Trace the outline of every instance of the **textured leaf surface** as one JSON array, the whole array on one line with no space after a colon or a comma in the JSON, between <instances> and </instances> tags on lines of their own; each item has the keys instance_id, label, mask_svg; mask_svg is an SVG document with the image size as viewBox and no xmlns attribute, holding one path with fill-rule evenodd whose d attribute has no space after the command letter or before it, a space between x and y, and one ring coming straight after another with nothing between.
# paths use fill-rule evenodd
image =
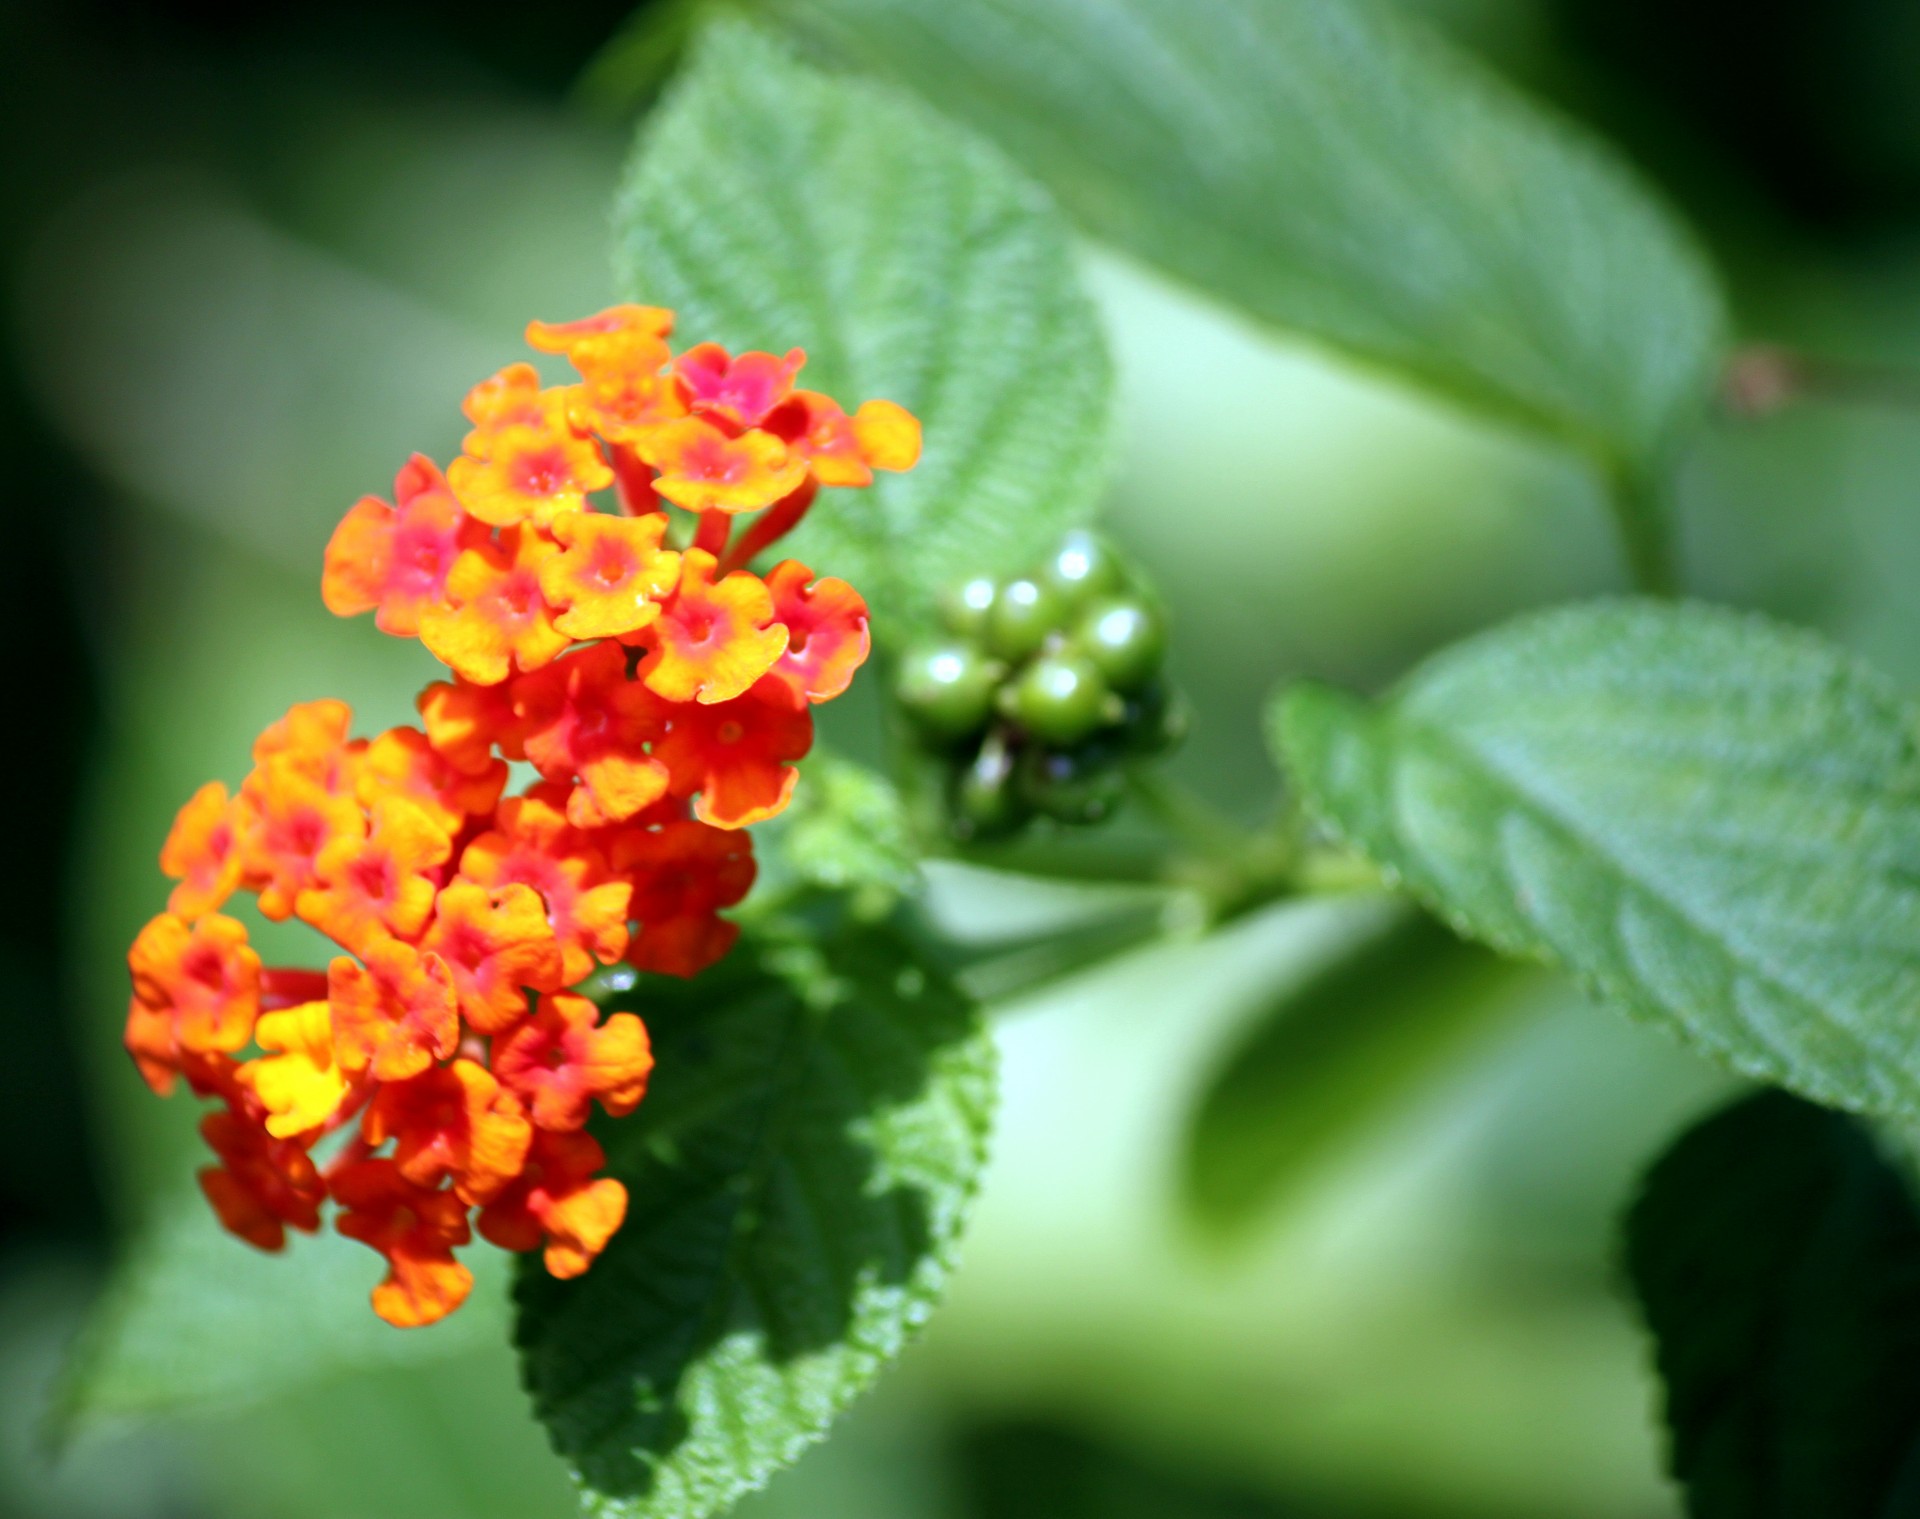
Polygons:
<instances>
[{"instance_id":1,"label":"textured leaf surface","mask_svg":"<svg viewBox=\"0 0 1920 1519\"><path fill-rule=\"evenodd\" d=\"M1920 766L1910 711L1869 671L1821 639L1720 609L1628 602L1575 607L1513 623L1439 655L1379 706L1313 685L1287 692L1276 709L1275 739L1289 772L1321 820L1467 932L1504 951L1552 958L1574 969L1604 1000L1677 1029L1733 1067L1839 1106L1910 1114L1920 1109Z\"/></svg>"},{"instance_id":2,"label":"textured leaf surface","mask_svg":"<svg viewBox=\"0 0 1920 1519\"><path fill-rule=\"evenodd\" d=\"M918 862L906 809L895 787L880 774L822 750L809 759L805 780L787 810L757 833L760 868L752 909L760 913L809 888L852 895L863 917L877 918L917 881Z\"/></svg>"},{"instance_id":3,"label":"textured leaf surface","mask_svg":"<svg viewBox=\"0 0 1920 1519\"><path fill-rule=\"evenodd\" d=\"M791 543L796 557L857 584L873 608L877 630L891 637L946 584L972 572L1012 573L1039 556L1068 524L1089 517L1104 474L1111 371L1092 308L1078 286L1063 223L1041 190L1012 169L993 148L913 100L868 83L830 79L798 63L764 34L727 20L703 34L687 72L646 128L616 210L616 264L631 296L678 309L682 335L779 352L800 345L809 356L802 382L848 405L879 396L905 405L924 423L925 455L909 475L882 475L871 489L828 491Z\"/></svg>"},{"instance_id":4,"label":"textured leaf surface","mask_svg":"<svg viewBox=\"0 0 1920 1519\"><path fill-rule=\"evenodd\" d=\"M1772 1091L1752 1097L1695 1128L1658 1163L1628 1221L1627 1260L1642 1312L1656 1340L1670 1439L1670 1463L1696 1519L1905 1519L1920 1512L1920 1218L1906 1182L1857 1121Z\"/></svg>"},{"instance_id":5,"label":"textured leaf surface","mask_svg":"<svg viewBox=\"0 0 1920 1519\"><path fill-rule=\"evenodd\" d=\"M756 7L841 56L903 81L1000 143L1090 229L1275 325L1299 330L1569 437L1629 466L1649 460L1705 398L1718 358L1722 317L1717 287L1683 232L1611 154L1401 16L1349 0L755 0Z\"/></svg>"},{"instance_id":6,"label":"textured leaf surface","mask_svg":"<svg viewBox=\"0 0 1920 1519\"><path fill-rule=\"evenodd\" d=\"M269 1398L309 1381L368 1368L412 1364L500 1342L506 1321L506 1259L490 1246L477 1245L462 1255L477 1277L473 1296L460 1312L428 1329L398 1331L373 1315L368 1296L386 1269L374 1251L331 1232L291 1238L285 1253L269 1256L224 1233L197 1192L174 1200L120 1269L83 1334L60 1390L61 1414L68 1423L235 1407Z\"/></svg>"},{"instance_id":7,"label":"textured leaf surface","mask_svg":"<svg viewBox=\"0 0 1920 1519\"><path fill-rule=\"evenodd\" d=\"M533 1404L595 1513L686 1519L716 1511L797 1455L900 1348L941 1292L981 1162L993 1080L992 1049L971 1006L885 930L862 930L773 955L749 939L720 967L688 985L643 983L633 1004L648 1020L656 1056L655 1086L634 1116L603 1128L612 1168L632 1194L627 1222L590 1273L570 1283L553 1280L531 1259L518 1275L519 1343Z\"/></svg>"},{"instance_id":8,"label":"textured leaf surface","mask_svg":"<svg viewBox=\"0 0 1920 1519\"><path fill-rule=\"evenodd\" d=\"M1183 1198L1195 1220L1228 1237L1256 1222L1314 1172L1314 1167L1452 1066L1465 1049L1515 1008L1513 993L1527 975L1401 902L1356 904L1356 921L1331 949L1277 987L1202 1093L1185 1138Z\"/></svg>"}]
</instances>

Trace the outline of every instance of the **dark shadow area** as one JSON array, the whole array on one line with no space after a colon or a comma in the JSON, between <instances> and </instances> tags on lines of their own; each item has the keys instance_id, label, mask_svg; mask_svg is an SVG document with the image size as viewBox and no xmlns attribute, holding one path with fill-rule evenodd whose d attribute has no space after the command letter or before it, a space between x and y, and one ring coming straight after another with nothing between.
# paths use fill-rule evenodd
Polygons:
<instances>
[{"instance_id":1,"label":"dark shadow area","mask_svg":"<svg viewBox=\"0 0 1920 1519\"><path fill-rule=\"evenodd\" d=\"M1821 1512L1836 1519L1895 1519L1920 1513L1920 1386L1911 1371L1920 1350L1920 1220L1909 1178L1860 1120L1769 1090L1739 1101L1692 1129L1654 1166L1627 1223L1626 1267L1657 1348L1673 1442L1672 1464L1696 1514Z\"/></svg>"},{"instance_id":2,"label":"dark shadow area","mask_svg":"<svg viewBox=\"0 0 1920 1519\"><path fill-rule=\"evenodd\" d=\"M1759 0L1739 6L1676 6L1655 0L1556 0L1551 8L1568 54L1586 61L1594 76L1594 102L1606 128L1652 159L1665 159L1660 122L1693 139L1695 146L1747 176L1777 211L1818 239L1836 243L1898 231L1920 214L1920 125L1912 109L1913 82L1920 73L1920 10L1902 0Z\"/></svg>"},{"instance_id":3,"label":"dark shadow area","mask_svg":"<svg viewBox=\"0 0 1920 1519\"><path fill-rule=\"evenodd\" d=\"M1422 1509L1364 1507L1302 1495L1290 1498L1196 1473L1048 1421L1008 1421L981 1424L961 1431L955 1439L951 1458L966 1519L1438 1519Z\"/></svg>"},{"instance_id":4,"label":"dark shadow area","mask_svg":"<svg viewBox=\"0 0 1920 1519\"><path fill-rule=\"evenodd\" d=\"M1365 1128L1368 1114L1393 1110L1395 1097L1432 1079L1432 1070L1494 1028L1511 1009L1510 991L1526 974L1414 909L1383 917L1327 962L1286 983L1227 1055L1197 1103L1184 1141L1183 1199L1195 1220L1225 1235L1252 1225L1341 1144Z\"/></svg>"}]
</instances>

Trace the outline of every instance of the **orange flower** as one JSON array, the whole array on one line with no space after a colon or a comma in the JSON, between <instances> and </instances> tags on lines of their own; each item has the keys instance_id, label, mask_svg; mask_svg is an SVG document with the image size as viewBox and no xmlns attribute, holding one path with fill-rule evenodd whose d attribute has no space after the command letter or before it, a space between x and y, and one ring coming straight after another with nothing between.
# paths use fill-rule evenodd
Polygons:
<instances>
[{"instance_id":1,"label":"orange flower","mask_svg":"<svg viewBox=\"0 0 1920 1519\"><path fill-rule=\"evenodd\" d=\"M469 396L469 413L478 425L465 439L463 455L450 465L447 478L453 492L473 518L499 528L529 522L544 524L560 511L583 509L588 493L610 485L614 477L593 440L576 432L567 419L567 394L563 388L528 392L524 366L515 366Z\"/></svg>"},{"instance_id":2,"label":"orange flower","mask_svg":"<svg viewBox=\"0 0 1920 1519\"><path fill-rule=\"evenodd\" d=\"M599 1008L585 997L564 993L543 995L534 1017L493 1049L493 1066L497 1077L523 1101L534 1123L542 1129L575 1130L586 1123L591 1102L597 1098L609 1114L618 1117L634 1110L644 1094L653 1059L642 1022L632 1013L616 1013L598 1027Z\"/></svg>"},{"instance_id":3,"label":"orange flower","mask_svg":"<svg viewBox=\"0 0 1920 1519\"><path fill-rule=\"evenodd\" d=\"M347 739L352 715L348 704L331 698L297 704L259 735L250 751L256 768L279 763L328 790L350 790L360 747Z\"/></svg>"},{"instance_id":4,"label":"orange flower","mask_svg":"<svg viewBox=\"0 0 1920 1519\"><path fill-rule=\"evenodd\" d=\"M782 358L763 352L745 352L733 358L720 343L705 342L690 348L674 361L674 368L695 414L713 414L741 429L755 428L791 394L794 378L805 363L805 352L795 347Z\"/></svg>"},{"instance_id":5,"label":"orange flower","mask_svg":"<svg viewBox=\"0 0 1920 1519\"><path fill-rule=\"evenodd\" d=\"M230 918L213 914L191 923L168 912L155 917L142 929L128 955L134 988L125 1041L146 1081L163 1096L170 1092L184 1053L231 1053L249 1042L260 1005L261 961L248 944L245 926Z\"/></svg>"},{"instance_id":6,"label":"orange flower","mask_svg":"<svg viewBox=\"0 0 1920 1519\"><path fill-rule=\"evenodd\" d=\"M374 810L383 799L403 799L422 810L438 828L450 835L457 835L470 818L488 816L494 809L509 777L505 761L489 758L471 771L463 770L435 749L425 732L403 727L387 731L369 744L359 769L357 796L363 806Z\"/></svg>"},{"instance_id":7,"label":"orange flower","mask_svg":"<svg viewBox=\"0 0 1920 1519\"><path fill-rule=\"evenodd\" d=\"M769 675L736 700L709 706L690 704L676 708L666 736L654 746L654 754L669 767L673 796L695 797L694 812L701 821L723 828L740 828L778 814L789 801L799 773L786 763L803 757L812 745L812 724L809 709L795 707L784 683Z\"/></svg>"},{"instance_id":8,"label":"orange flower","mask_svg":"<svg viewBox=\"0 0 1920 1519\"><path fill-rule=\"evenodd\" d=\"M595 1176L606 1163L603 1148L588 1133L537 1131L521 1176L480 1212L478 1223L481 1236L502 1249L524 1252L539 1248L545 1240L544 1263L551 1274L564 1280L583 1274L623 1223L628 1200L625 1187L617 1180Z\"/></svg>"},{"instance_id":9,"label":"orange flower","mask_svg":"<svg viewBox=\"0 0 1920 1519\"><path fill-rule=\"evenodd\" d=\"M659 615L659 599L675 586L681 556L660 546L668 523L661 513L634 518L579 512L562 514L553 520L550 530L565 551L545 561L541 569L541 588L548 602L559 610L555 626L573 639L615 638L647 626Z\"/></svg>"},{"instance_id":10,"label":"orange flower","mask_svg":"<svg viewBox=\"0 0 1920 1519\"><path fill-rule=\"evenodd\" d=\"M223 1164L201 1170L197 1180L224 1227L263 1251L276 1252L284 1248L287 1226L309 1233L318 1230L325 1190L310 1157L299 1144L276 1138L230 1111L209 1113L200 1123L200 1133Z\"/></svg>"},{"instance_id":11,"label":"orange flower","mask_svg":"<svg viewBox=\"0 0 1920 1519\"><path fill-rule=\"evenodd\" d=\"M863 403L854 415L853 428L861 456L872 468L893 472L909 471L918 463L922 449L922 430L919 420L904 408L891 401L875 399Z\"/></svg>"},{"instance_id":12,"label":"orange flower","mask_svg":"<svg viewBox=\"0 0 1920 1519\"><path fill-rule=\"evenodd\" d=\"M894 403L877 400L864 403L851 419L836 402L817 392L798 390L764 420L763 429L785 442L794 455L805 460L814 478L824 485L860 487L871 485L875 468L898 472L913 468L921 449L921 426L913 416Z\"/></svg>"},{"instance_id":13,"label":"orange flower","mask_svg":"<svg viewBox=\"0 0 1920 1519\"><path fill-rule=\"evenodd\" d=\"M609 853L614 870L634 881L634 893L629 912L642 926L630 942L626 959L639 970L690 977L723 957L738 937L738 925L716 916L719 909L735 905L747 895L756 874L750 835L691 820L672 819L650 828L626 828L616 838Z\"/></svg>"},{"instance_id":14,"label":"orange flower","mask_svg":"<svg viewBox=\"0 0 1920 1519\"><path fill-rule=\"evenodd\" d=\"M486 539L488 529L463 510L434 462L416 453L395 479L396 508L373 496L362 498L339 523L326 549L321 596L329 611L344 617L374 610L376 626L391 635L414 636L422 608L443 598L447 576L459 555Z\"/></svg>"},{"instance_id":15,"label":"orange flower","mask_svg":"<svg viewBox=\"0 0 1920 1519\"><path fill-rule=\"evenodd\" d=\"M786 560L776 565L766 578L776 620L788 629L787 647L772 671L801 701L823 702L843 693L870 651L867 604L849 584L836 578L823 578L809 588L812 571L800 561Z\"/></svg>"},{"instance_id":16,"label":"orange flower","mask_svg":"<svg viewBox=\"0 0 1920 1519\"><path fill-rule=\"evenodd\" d=\"M405 1080L454 1053L459 1037L457 998L449 969L436 953L419 951L397 939L371 942L363 951L364 967L345 957L336 957L329 968L329 990L337 1061L352 1076L368 1070L379 1081Z\"/></svg>"},{"instance_id":17,"label":"orange flower","mask_svg":"<svg viewBox=\"0 0 1920 1519\"><path fill-rule=\"evenodd\" d=\"M317 1000L284 1010L262 1013L254 1037L267 1056L242 1064L236 1073L239 1084L251 1092L266 1113L264 1129L275 1138L290 1138L320 1127L332 1117L346 1096L350 1085L336 1063L329 1003Z\"/></svg>"},{"instance_id":18,"label":"orange flower","mask_svg":"<svg viewBox=\"0 0 1920 1519\"><path fill-rule=\"evenodd\" d=\"M799 487L807 477L807 461L770 433L754 429L735 437L705 418L688 417L651 429L633 444L642 459L659 472L653 486L659 495L688 510L739 513L766 508Z\"/></svg>"},{"instance_id":19,"label":"orange flower","mask_svg":"<svg viewBox=\"0 0 1920 1519\"><path fill-rule=\"evenodd\" d=\"M635 304L619 304L588 317L561 323L530 321L525 330L525 341L537 351L574 356L583 346L590 347L610 337L643 336L663 340L672 334L675 314L669 309Z\"/></svg>"},{"instance_id":20,"label":"orange flower","mask_svg":"<svg viewBox=\"0 0 1920 1519\"><path fill-rule=\"evenodd\" d=\"M669 778L665 766L648 754L645 746L665 732L666 706L643 686L626 678L626 651L610 641L575 650L546 669L516 681L512 693L524 725L526 756L546 779L559 782L577 777L581 784L567 802L568 820L578 827L590 828L629 817L666 793Z\"/></svg>"},{"instance_id":21,"label":"orange flower","mask_svg":"<svg viewBox=\"0 0 1920 1519\"><path fill-rule=\"evenodd\" d=\"M574 984L590 974L596 963L615 963L626 947L630 883L611 878L604 856L586 834L567 823L565 787L543 784L522 797L505 799L498 810L497 827L473 840L460 858L460 876L484 886L496 889L517 882L539 893L563 958L562 984Z\"/></svg>"},{"instance_id":22,"label":"orange flower","mask_svg":"<svg viewBox=\"0 0 1920 1519\"><path fill-rule=\"evenodd\" d=\"M454 1258L453 1248L470 1241L466 1205L450 1191L432 1191L409 1183L393 1160L373 1159L354 1162L332 1176L329 1189L343 1210L336 1224L342 1234L370 1245L388 1259L388 1276L371 1293L375 1313L395 1327L417 1327L436 1322L460 1306L472 1289L472 1273Z\"/></svg>"},{"instance_id":23,"label":"orange flower","mask_svg":"<svg viewBox=\"0 0 1920 1519\"><path fill-rule=\"evenodd\" d=\"M534 1133L517 1100L477 1061L462 1058L403 1082L382 1085L361 1121L364 1140L376 1147L394 1139L393 1160L402 1178L418 1187L434 1187L451 1175L455 1192L465 1202L483 1202L496 1195L521 1171Z\"/></svg>"},{"instance_id":24,"label":"orange flower","mask_svg":"<svg viewBox=\"0 0 1920 1519\"><path fill-rule=\"evenodd\" d=\"M366 815L350 794L340 794L315 781L294 762L275 760L256 769L242 786L238 809L241 820L239 843L245 884L259 892L258 906L265 917L278 921L293 915L299 893L313 885L317 858L336 841L355 842L365 836Z\"/></svg>"},{"instance_id":25,"label":"orange flower","mask_svg":"<svg viewBox=\"0 0 1920 1519\"><path fill-rule=\"evenodd\" d=\"M477 1031L491 1036L511 1028L527 1011L526 987L549 992L564 986L564 958L539 893L518 882L491 888L458 878L439 891L434 919L422 941L422 948L439 954L450 971L463 1018Z\"/></svg>"},{"instance_id":26,"label":"orange flower","mask_svg":"<svg viewBox=\"0 0 1920 1519\"><path fill-rule=\"evenodd\" d=\"M475 776L488 772L495 763L491 750L496 746L507 759L525 758L520 745L519 720L505 686L480 686L458 678L453 682L435 682L424 689L416 701L431 746L456 769Z\"/></svg>"},{"instance_id":27,"label":"orange flower","mask_svg":"<svg viewBox=\"0 0 1920 1519\"><path fill-rule=\"evenodd\" d=\"M544 392L538 371L529 363L517 361L471 387L462 401L462 410L480 435L487 430L516 424L533 425L546 420L552 413L551 401Z\"/></svg>"},{"instance_id":28,"label":"orange flower","mask_svg":"<svg viewBox=\"0 0 1920 1519\"><path fill-rule=\"evenodd\" d=\"M236 837L234 811L226 786L216 780L201 787L180 810L160 854L161 872L180 883L169 895L168 910L177 916L191 920L221 907L241 882L241 860Z\"/></svg>"},{"instance_id":29,"label":"orange flower","mask_svg":"<svg viewBox=\"0 0 1920 1519\"><path fill-rule=\"evenodd\" d=\"M341 837L325 846L315 860L315 885L301 891L297 899L298 916L355 952L390 935L404 940L418 937L433 909L437 879L433 872L450 857L452 839L424 809L401 797L384 797L374 806L372 830L363 838Z\"/></svg>"},{"instance_id":30,"label":"orange flower","mask_svg":"<svg viewBox=\"0 0 1920 1519\"><path fill-rule=\"evenodd\" d=\"M541 566L560 550L552 541L527 527L506 530L498 543L488 543L462 554L448 578L446 602L430 606L421 613L420 638L434 655L466 680L482 685L495 685L506 679L514 663L523 671L539 668L557 658L571 640L554 625L554 613L540 590Z\"/></svg>"},{"instance_id":31,"label":"orange flower","mask_svg":"<svg viewBox=\"0 0 1920 1519\"><path fill-rule=\"evenodd\" d=\"M557 324L532 321L526 330L527 343L541 351L565 354L582 377L582 383L567 390L567 411L576 428L597 433L611 445L627 444L663 423L684 415L686 407L678 387L664 371L671 356L665 340L673 329L673 313L660 308L624 304L579 321Z\"/></svg>"},{"instance_id":32,"label":"orange flower","mask_svg":"<svg viewBox=\"0 0 1920 1519\"><path fill-rule=\"evenodd\" d=\"M643 1099L652 1064L645 1026L563 990L623 956L645 972L691 976L729 951L740 929L720 914L747 895L756 869L744 826L784 807L812 735L810 704L841 693L868 651L867 607L851 587L787 560L764 582L743 567L798 526L826 484L861 484L918 456L919 424L890 402L868 402L851 418L826 396L793 388L805 358L698 345L674 361L671 312L630 304L573 323L528 325L532 346L568 357L580 382L545 388L531 364L512 364L470 390L461 405L473 428L446 476L418 454L396 476L393 503L367 496L345 514L325 552L322 600L341 616L371 611L385 632L415 635L454 672L419 695L420 724L356 741L344 702L299 703L261 734L239 790L207 784L179 811L162 851L171 907L136 939L125 1042L144 1078L163 1093L180 1081L225 1107L202 1125L219 1159L200 1183L226 1227L265 1250L282 1249L288 1228L314 1230L331 1195L341 1231L387 1257L374 1309L397 1326L431 1323L460 1305L473 1281L453 1252L469 1239L469 1208L489 1241L544 1254L555 1276L582 1273L622 1224L629 1199L585 1125L596 1101L617 1118ZM352 950L321 970L261 966L239 924L218 912L237 890L253 891L270 919L298 913ZM360 1130L322 1176L307 1149L358 1118ZM701 514L686 550L666 549L674 507ZM504 797L511 761L529 761L543 778L522 796ZM593 512L588 496L613 484L617 514Z\"/></svg>"},{"instance_id":33,"label":"orange flower","mask_svg":"<svg viewBox=\"0 0 1920 1519\"><path fill-rule=\"evenodd\" d=\"M647 635L649 651L639 668L640 679L657 694L673 702L723 703L744 692L777 663L787 645L787 631L773 622L774 601L765 584L748 571L734 571L715 584L713 577L717 562L713 554L694 547L682 556L680 581Z\"/></svg>"},{"instance_id":34,"label":"orange flower","mask_svg":"<svg viewBox=\"0 0 1920 1519\"><path fill-rule=\"evenodd\" d=\"M569 358L583 378L566 392L568 417L575 427L596 433L611 446L617 467L621 450L628 449L660 427L684 417L687 408L679 387L665 370L671 356L667 345L657 337L635 331L578 342L569 349Z\"/></svg>"}]
</instances>

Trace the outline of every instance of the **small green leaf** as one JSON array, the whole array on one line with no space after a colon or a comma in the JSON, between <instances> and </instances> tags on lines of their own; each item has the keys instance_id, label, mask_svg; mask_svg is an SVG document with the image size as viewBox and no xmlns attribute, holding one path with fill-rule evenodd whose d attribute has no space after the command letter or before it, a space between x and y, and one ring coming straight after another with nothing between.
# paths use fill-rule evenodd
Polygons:
<instances>
[{"instance_id":1,"label":"small green leaf","mask_svg":"<svg viewBox=\"0 0 1920 1519\"><path fill-rule=\"evenodd\" d=\"M491 1246L477 1244L462 1256L477 1278L472 1296L457 1314L427 1329L398 1330L374 1316L368 1296L385 1271L384 1262L366 1246L328 1231L315 1236L292 1235L284 1253L266 1255L223 1231L198 1192L176 1198L134 1242L79 1340L58 1394L58 1417L68 1428L125 1418L232 1408L271 1398L302 1384L354 1371L417 1363L499 1343L507 1321L505 1257Z\"/></svg>"},{"instance_id":2,"label":"small green leaf","mask_svg":"<svg viewBox=\"0 0 1920 1519\"><path fill-rule=\"evenodd\" d=\"M883 397L909 408L924 424L925 454L911 473L880 476L869 490L828 490L792 541L794 554L818 570L851 580L867 598L882 637L898 637L929 612L939 588L972 573L1010 574L1041 555L1068 525L1088 519L1105 473L1111 370L1091 306L1078 285L1064 225L1044 195L986 144L914 101L871 83L831 79L797 62L768 37L738 22L720 21L700 36L690 67L647 126L616 210L616 261L622 285L635 298L677 308L683 336L781 352L798 345L809 354L803 383L847 404Z\"/></svg>"},{"instance_id":3,"label":"small green leaf","mask_svg":"<svg viewBox=\"0 0 1920 1519\"><path fill-rule=\"evenodd\" d=\"M878 1372L926 1317L944 1285L982 1160L993 1087L993 1052L972 1007L887 929L864 929L777 951L750 936L724 964L689 984L643 982L634 999L653 1036L656 1084L636 1114L599 1130L631 1201L625 1225L585 1277L558 1282L529 1257L516 1286L525 1381L556 1448L574 1472L589 1511L638 1519L693 1519L716 1511L793 1459Z\"/></svg>"},{"instance_id":4,"label":"small green leaf","mask_svg":"<svg viewBox=\"0 0 1920 1519\"><path fill-rule=\"evenodd\" d=\"M1462 930L1503 951L1555 960L1574 970L1602 1000L1668 1026L1734 1068L1842 1108L1920 1113L1920 953L1920 760L1911 713L1872 672L1823 640L1760 619L1705 607L1622 601L1574 607L1518 621L1442 653L1378 706L1310 684L1287 692L1275 708L1275 745L1314 814Z\"/></svg>"},{"instance_id":5,"label":"small green leaf","mask_svg":"<svg viewBox=\"0 0 1920 1519\"><path fill-rule=\"evenodd\" d=\"M749 907L758 912L783 903L797 890L808 888L851 894L860 917L879 918L916 883L919 863L906 811L898 792L886 779L861 765L821 751L807 762L805 780L784 813L757 831L762 872Z\"/></svg>"},{"instance_id":6,"label":"small green leaf","mask_svg":"<svg viewBox=\"0 0 1920 1519\"><path fill-rule=\"evenodd\" d=\"M1208 1084L1190 1121L1183 1160L1183 1199L1196 1222L1228 1238L1264 1218L1324 1161L1454 1064L1464 1051L1516 1008L1513 992L1527 975L1399 902L1355 903L1354 920L1330 951L1279 986Z\"/></svg>"},{"instance_id":7,"label":"small green leaf","mask_svg":"<svg viewBox=\"0 0 1920 1519\"><path fill-rule=\"evenodd\" d=\"M1612 153L1392 9L1344 0L753 0L755 8L836 55L908 84L956 118L994 137L1091 231L1280 327L1299 331L1570 439L1616 468L1644 470L1704 404L1719 362L1724 318L1719 289L1688 236Z\"/></svg>"},{"instance_id":8,"label":"small green leaf","mask_svg":"<svg viewBox=\"0 0 1920 1519\"><path fill-rule=\"evenodd\" d=\"M1655 1166L1627 1222L1627 1263L1643 1314L1655 1338L1670 1438L1670 1463L1696 1519L1895 1519L1920 1513L1920 1215L1906 1180L1857 1121L1773 1091L1748 1098L1693 1129Z\"/></svg>"}]
</instances>

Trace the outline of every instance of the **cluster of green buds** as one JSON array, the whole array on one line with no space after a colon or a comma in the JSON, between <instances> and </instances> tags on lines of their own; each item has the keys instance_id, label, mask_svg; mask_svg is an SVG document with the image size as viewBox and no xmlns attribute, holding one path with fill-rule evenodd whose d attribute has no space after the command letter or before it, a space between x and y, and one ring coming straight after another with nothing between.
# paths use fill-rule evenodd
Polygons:
<instances>
[{"instance_id":1,"label":"cluster of green buds","mask_svg":"<svg viewBox=\"0 0 1920 1519\"><path fill-rule=\"evenodd\" d=\"M1034 573L1003 581L978 577L954 588L941 607L948 636L910 651L901 668L896 693L926 745L948 763L952 828L962 840L1009 835L1039 815L1070 824L1099 823L1113 812L1124 795L1126 762L1170 747L1185 726L1181 711L1161 672L1166 648L1164 616L1140 580L1100 537L1075 530Z\"/></svg>"}]
</instances>

